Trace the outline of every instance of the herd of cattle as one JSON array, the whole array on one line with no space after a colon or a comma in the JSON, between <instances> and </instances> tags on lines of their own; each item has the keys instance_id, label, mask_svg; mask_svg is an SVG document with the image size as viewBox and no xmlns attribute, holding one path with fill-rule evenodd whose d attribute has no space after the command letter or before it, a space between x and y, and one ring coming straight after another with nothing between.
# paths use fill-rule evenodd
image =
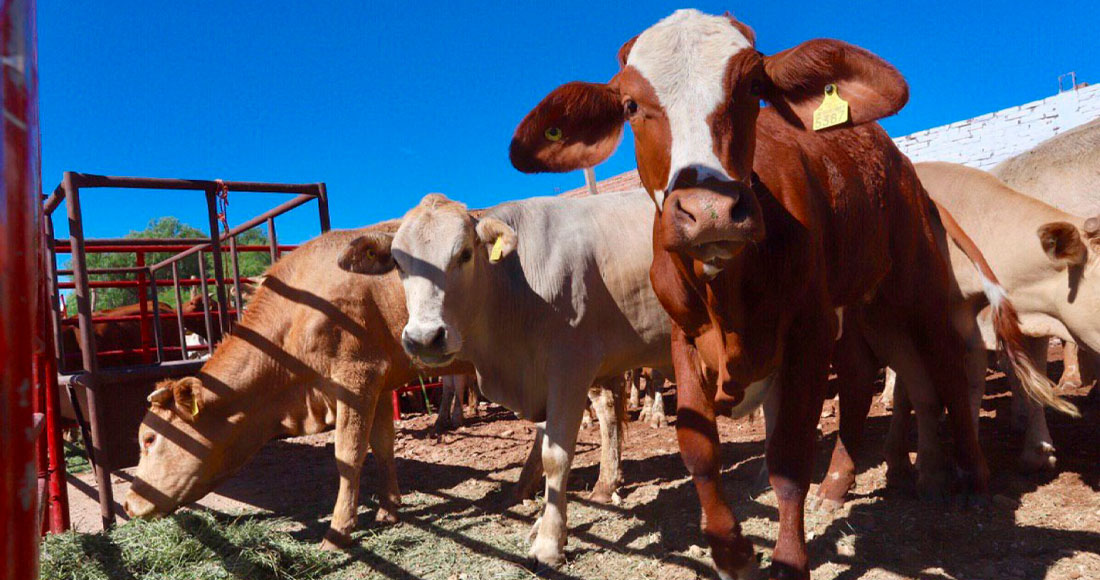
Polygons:
<instances>
[{"instance_id":1,"label":"herd of cattle","mask_svg":"<svg viewBox=\"0 0 1100 580\"><path fill-rule=\"evenodd\" d=\"M400 495L395 474L391 390L429 371L433 375L476 373L481 394L537 424L537 437L518 489L528 491L544 472L546 500L529 554L546 565L561 564L566 537L566 483L584 410L592 398L605 436L597 495L609 499L619 483L622 373L640 367L667 369L677 385L676 435L703 509L702 530L721 578L753 578L758 562L724 496L716 416L742 416L763 405L767 422L766 464L780 514L772 577L808 578L803 521L819 417L830 387L839 391L841 428L829 473L814 502L838 506L855 482L854 462L876 375L886 365L897 371L899 389L886 454L891 480L910 481L924 497L954 492L975 500L987 492L989 473L976 433L988 351L1000 347L1029 427L1022 459L1029 466L1051 466L1056 461L1042 406L1076 415L1076 407L1058 397L1045 372L1047 336L1079 345L1084 376L1100 349L1100 282L1095 274L1100 246L1100 122L1063 136L1000 166L999 177L948 163L912 164L874 121L897 112L908 101L907 83L892 66L866 50L834 40L813 40L770 57L755 50L753 30L733 18L680 10L626 43L618 53L621 70L607 84L572 82L552 91L518 126L510 150L513 165L523 172L566 171L597 165L613 153L628 122L634 136L641 190L576 198L532 198L476 211L436 193L427 196L400 220L320 236L273 264L239 324L195 377L160 383L139 432L142 457L124 507L133 517L163 514L203 497L274 437L314 433L333 426L340 484L326 546L343 546L356 524L360 472L369 447L380 465L378 520L395 521ZM837 96L847 102L841 124L816 130L814 113ZM917 419L919 467L914 471L904 442L911 408ZM936 427L945 408L954 445L950 466Z\"/></svg>"}]
</instances>

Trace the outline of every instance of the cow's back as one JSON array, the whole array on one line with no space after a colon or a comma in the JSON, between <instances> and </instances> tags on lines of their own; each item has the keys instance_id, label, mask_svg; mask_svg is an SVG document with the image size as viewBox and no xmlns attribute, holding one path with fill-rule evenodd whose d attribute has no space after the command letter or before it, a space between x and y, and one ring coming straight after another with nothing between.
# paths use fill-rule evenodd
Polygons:
<instances>
[{"instance_id":1,"label":"cow's back","mask_svg":"<svg viewBox=\"0 0 1100 580\"><path fill-rule=\"evenodd\" d=\"M651 366L668 364L669 322L648 281L652 254L653 203L642 190L577 198L533 198L489 208L484 215L502 220L515 230L519 239L514 257L493 265L485 283L482 313L472 317L474 327L465 332L463 354L477 365L487 396L530 417L540 417L547 394L546 375L566 367L593 368L597 377L612 374L645 364Z\"/></svg>"},{"instance_id":2,"label":"cow's back","mask_svg":"<svg viewBox=\"0 0 1100 580\"><path fill-rule=\"evenodd\" d=\"M1100 215L1100 118L1043 142L1032 149L1005 160L990 171L1012 188L1074 215L1085 216Z\"/></svg>"}]
</instances>

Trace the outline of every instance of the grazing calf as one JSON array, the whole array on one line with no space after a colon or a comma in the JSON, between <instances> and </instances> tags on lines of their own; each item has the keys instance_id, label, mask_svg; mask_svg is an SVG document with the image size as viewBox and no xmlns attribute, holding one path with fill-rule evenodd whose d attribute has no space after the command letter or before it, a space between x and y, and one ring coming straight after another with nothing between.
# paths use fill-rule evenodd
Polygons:
<instances>
[{"instance_id":1,"label":"grazing calf","mask_svg":"<svg viewBox=\"0 0 1100 580\"><path fill-rule=\"evenodd\" d=\"M576 199L537 198L495 206L474 217L463 206L438 194L429 195L406 214L395 236L366 236L351 243L345 262L374 273L398 267L409 307L409 321L402 332L402 344L408 353L428 365L445 365L458 358L474 363L482 395L542 425L541 462L546 474L546 506L536 525L530 554L543 564L561 564L566 536L566 484L589 388L597 378L621 383L622 374L630 368L669 364L669 321L651 288L647 272L652 253L648 237L653 208L638 191Z\"/></svg>"},{"instance_id":2,"label":"grazing calf","mask_svg":"<svg viewBox=\"0 0 1100 580\"><path fill-rule=\"evenodd\" d=\"M137 434L142 455L123 507L134 517L162 515L203 497L224 479L238 470L268 441L276 437L309 434L336 426L335 452L340 474L339 492L324 546L331 548L345 544L356 525L361 467L370 443L382 474L378 487L380 506L376 520L394 522L400 498L393 457L393 428L390 389L415 379L420 372L402 351L398 337L408 317L397 274L357 275L335 268L335 262L353 239L396 231L396 221L369 228L330 232L305 244L273 265L255 294L241 322L203 366L198 376L161 382L149 398L151 405ZM469 372L469 365L457 365L439 372Z\"/></svg>"},{"instance_id":3,"label":"grazing calf","mask_svg":"<svg viewBox=\"0 0 1100 580\"><path fill-rule=\"evenodd\" d=\"M631 124L641 179L656 206L651 277L655 291L673 321L672 354L678 391L677 432L683 458L702 502L703 530L722 578L745 578L755 574L756 558L728 504L721 485L717 414L747 414L769 395L776 398L773 434L767 445L767 463L779 506L779 535L773 555L772 577L808 578L803 506L812 470L814 441L835 341L845 309L858 309L861 330L880 357L937 396L916 402L920 408L937 409L946 404L959 453L963 490L984 493L989 475L968 408L963 340L949 323L949 274L933 239L931 205L910 164L874 120L897 112L908 99L907 85L895 68L863 49L834 40L814 40L770 57L755 50L753 31L735 19L680 10L626 43L619 52L620 72L607 84L569 83L553 91L520 123L511 145L512 163L522 171L564 171L593 166L607 158L619 143L624 121ZM579 219L576 228L593 227Z\"/></svg>"}]
</instances>

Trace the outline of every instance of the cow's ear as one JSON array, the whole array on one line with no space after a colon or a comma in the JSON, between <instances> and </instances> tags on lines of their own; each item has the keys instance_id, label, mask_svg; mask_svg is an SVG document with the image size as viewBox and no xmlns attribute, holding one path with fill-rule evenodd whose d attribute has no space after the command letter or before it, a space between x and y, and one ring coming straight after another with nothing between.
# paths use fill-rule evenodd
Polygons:
<instances>
[{"instance_id":1,"label":"cow's ear","mask_svg":"<svg viewBox=\"0 0 1100 580\"><path fill-rule=\"evenodd\" d=\"M516 129L510 148L510 159L515 168L526 173L551 172L563 172L592 167L607 159L616 149L621 139L625 118L618 90L604 84L572 82L555 89L527 115Z\"/></svg>"},{"instance_id":2,"label":"cow's ear","mask_svg":"<svg viewBox=\"0 0 1100 580\"><path fill-rule=\"evenodd\" d=\"M380 232L367 232L351 241L338 260L338 266L343 270L359 274L376 275L384 274L394 269L395 265L391 252L393 238L392 234Z\"/></svg>"},{"instance_id":3,"label":"cow's ear","mask_svg":"<svg viewBox=\"0 0 1100 580\"><path fill-rule=\"evenodd\" d=\"M158 383L155 389L151 394L147 396L147 401L153 406L164 407L173 400L173 396L172 387L175 382L169 378Z\"/></svg>"},{"instance_id":4,"label":"cow's ear","mask_svg":"<svg viewBox=\"0 0 1100 580\"><path fill-rule=\"evenodd\" d=\"M832 86L839 97L848 103L848 122L858 125L896 114L908 101L908 86L902 75L889 63L865 49L838 40L816 39L763 59L768 81L764 97L791 123L802 128L813 128L814 113L825 99L827 87Z\"/></svg>"},{"instance_id":5,"label":"cow's ear","mask_svg":"<svg viewBox=\"0 0 1100 580\"><path fill-rule=\"evenodd\" d=\"M1066 222L1051 222L1043 225L1038 229L1037 234L1044 250L1050 260L1060 265L1067 266L1080 266L1086 262L1088 255L1088 250L1077 229L1074 225Z\"/></svg>"},{"instance_id":6,"label":"cow's ear","mask_svg":"<svg viewBox=\"0 0 1100 580\"><path fill-rule=\"evenodd\" d=\"M172 386L172 393L177 413L186 420L193 421L198 417L204 407L204 403L202 395L202 383L197 378L191 377L186 377L175 382Z\"/></svg>"},{"instance_id":7,"label":"cow's ear","mask_svg":"<svg viewBox=\"0 0 1100 580\"><path fill-rule=\"evenodd\" d=\"M498 262L513 252L517 245L518 238L514 229L505 223L495 218L485 217L477 221L476 232L480 243L486 246L488 250L490 262L494 263Z\"/></svg>"}]
</instances>

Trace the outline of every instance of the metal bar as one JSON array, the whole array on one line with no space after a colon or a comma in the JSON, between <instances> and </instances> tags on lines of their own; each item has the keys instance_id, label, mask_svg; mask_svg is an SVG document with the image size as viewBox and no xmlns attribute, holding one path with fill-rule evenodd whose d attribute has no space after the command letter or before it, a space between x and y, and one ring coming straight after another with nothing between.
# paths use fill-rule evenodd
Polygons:
<instances>
[{"instance_id":1,"label":"metal bar","mask_svg":"<svg viewBox=\"0 0 1100 580\"><path fill-rule=\"evenodd\" d=\"M240 277L240 273L236 240L236 236L229 237L230 249L231 265L233 273L233 284L235 293L236 317L237 321L240 321L243 310L241 294Z\"/></svg>"},{"instance_id":2,"label":"metal bar","mask_svg":"<svg viewBox=\"0 0 1100 580\"><path fill-rule=\"evenodd\" d=\"M43 243L39 249L39 268L42 278L40 285L38 309L39 320L37 325L42 353L42 362L39 389L43 391L46 437L45 435L46 459L45 467L47 478L46 522L45 529L53 533L61 533L70 527L64 454L62 442L60 401L57 380L57 368L56 341L58 337L55 312L57 308L53 279L49 265L53 264L53 254L50 249L52 237L52 219L44 215L41 239Z\"/></svg>"},{"instance_id":3,"label":"metal bar","mask_svg":"<svg viewBox=\"0 0 1100 580\"><path fill-rule=\"evenodd\" d=\"M53 216L49 215L44 217L46 231L45 238L48 247L47 260L48 270L46 276L46 282L51 302L52 318L52 328L55 344L55 351L62 360L65 354L62 336L62 320L66 314L62 309L59 291L56 258Z\"/></svg>"},{"instance_id":4,"label":"metal bar","mask_svg":"<svg viewBox=\"0 0 1100 580\"><path fill-rule=\"evenodd\" d=\"M316 185L317 198L321 232L326 234L330 229L330 218L326 184L322 182Z\"/></svg>"},{"instance_id":5,"label":"metal bar","mask_svg":"<svg viewBox=\"0 0 1100 580\"><path fill-rule=\"evenodd\" d=\"M206 191L209 232L214 250L211 254L213 265L213 274L216 280L215 290L218 306L218 322L219 336L223 336L229 329L229 322L227 298L225 288L223 263L221 254L222 250L221 244L222 240L219 234L218 219L216 204L217 191L214 187Z\"/></svg>"},{"instance_id":6,"label":"metal bar","mask_svg":"<svg viewBox=\"0 0 1100 580\"><path fill-rule=\"evenodd\" d=\"M136 288L138 285L137 281L131 280L93 280L89 281L89 288L127 288L132 287ZM200 281L197 279L180 280L180 285L186 287L199 285ZM58 284L58 289L75 289L74 282L62 282ZM242 282L252 282L256 279L248 277L242 277ZM207 282L212 284L215 280L211 277Z\"/></svg>"},{"instance_id":7,"label":"metal bar","mask_svg":"<svg viewBox=\"0 0 1100 580\"><path fill-rule=\"evenodd\" d=\"M158 291L155 277L149 271L149 282L151 286L152 294L152 303L154 315L151 316L152 320L154 340L156 351L156 363L165 363L162 324L162 314L160 310Z\"/></svg>"},{"instance_id":8,"label":"metal bar","mask_svg":"<svg viewBox=\"0 0 1100 580\"><path fill-rule=\"evenodd\" d=\"M51 195L44 201L43 208L43 212L45 216L51 215L56 208L64 201L64 191L60 183Z\"/></svg>"},{"instance_id":9,"label":"metal bar","mask_svg":"<svg viewBox=\"0 0 1100 580\"><path fill-rule=\"evenodd\" d=\"M269 242L269 248L271 263L273 264L279 259L279 247L277 241L277 236L274 218L269 218L266 220Z\"/></svg>"},{"instance_id":10,"label":"metal bar","mask_svg":"<svg viewBox=\"0 0 1100 580\"><path fill-rule=\"evenodd\" d=\"M136 265L140 270L137 277L137 296L140 318L138 322L140 342L142 353L141 359L144 364L148 364L152 362L148 352L150 341L148 319L149 312L145 273L146 272L145 265L144 252L136 252Z\"/></svg>"},{"instance_id":11,"label":"metal bar","mask_svg":"<svg viewBox=\"0 0 1100 580\"><path fill-rule=\"evenodd\" d=\"M109 176L72 172L73 184L80 188L131 188L142 189L208 191L214 190L219 186L219 181L207 180L192 180L186 179ZM316 184L271 183L222 180L223 184L233 191L265 193L312 194L316 191Z\"/></svg>"},{"instance_id":12,"label":"metal bar","mask_svg":"<svg viewBox=\"0 0 1100 580\"><path fill-rule=\"evenodd\" d=\"M279 215L306 203L314 199L314 196L304 194L298 196L231 229L218 237L219 241L251 229L264 222L267 218ZM212 249L212 245L209 241L206 245L195 247L153 265L152 270L158 270L173 261L177 261L190 255L200 250L206 251Z\"/></svg>"},{"instance_id":13,"label":"metal bar","mask_svg":"<svg viewBox=\"0 0 1100 580\"><path fill-rule=\"evenodd\" d=\"M123 267L101 268L92 268L86 269L86 272L91 275L114 274L140 273L146 271L145 266ZM74 274L74 270L70 269L63 269L58 271L58 274L64 276L70 276Z\"/></svg>"},{"instance_id":14,"label":"metal bar","mask_svg":"<svg viewBox=\"0 0 1100 580\"><path fill-rule=\"evenodd\" d=\"M105 316L98 315L94 316L95 323L106 322L138 321L142 320L142 316L137 314L133 315ZM174 316L172 313L163 312L156 315L149 314L149 317L158 316L162 318L166 318ZM183 317L189 318L201 316L201 313L185 313ZM67 326L75 326L76 322L70 320L66 320L62 323ZM231 309L232 314L236 312L236 309Z\"/></svg>"},{"instance_id":15,"label":"metal bar","mask_svg":"<svg viewBox=\"0 0 1100 580\"><path fill-rule=\"evenodd\" d=\"M214 336L209 304L209 297L205 264L204 253L200 251L198 254L199 268L199 273L201 282L202 300L205 326L207 334L207 348L208 352L212 357L213 349Z\"/></svg>"},{"instance_id":16,"label":"metal bar","mask_svg":"<svg viewBox=\"0 0 1100 580\"><path fill-rule=\"evenodd\" d=\"M196 245L207 244L210 240L204 239L195 244L137 244L133 245L120 243L110 240L113 244L102 244L94 246L86 245L85 249L86 253L133 253L139 248L143 249L148 252L177 252L191 249ZM238 252L259 252L268 251L270 245L238 245ZM70 252L66 241L58 241L58 252L63 253ZM295 245L287 246L283 245L283 249L295 249Z\"/></svg>"},{"instance_id":17,"label":"metal bar","mask_svg":"<svg viewBox=\"0 0 1100 580\"><path fill-rule=\"evenodd\" d=\"M183 359L188 359L188 354L186 339L186 329L184 323L182 295L180 289L180 282L178 272L178 264L172 263L172 277L174 290L176 301L176 310L179 338L181 346Z\"/></svg>"},{"instance_id":18,"label":"metal bar","mask_svg":"<svg viewBox=\"0 0 1100 580\"><path fill-rule=\"evenodd\" d=\"M95 339L83 242L82 218L78 188L74 186L71 173L66 172L63 179L69 224L71 246L73 250L73 261L80 335L82 339L82 361L84 370L89 374L87 397L92 439L91 445L96 461L93 466L95 473L99 495L101 519L105 530L114 524L113 493L110 481L110 458L103 447L104 437L103 412L98 385L93 377L98 368Z\"/></svg>"}]
</instances>

